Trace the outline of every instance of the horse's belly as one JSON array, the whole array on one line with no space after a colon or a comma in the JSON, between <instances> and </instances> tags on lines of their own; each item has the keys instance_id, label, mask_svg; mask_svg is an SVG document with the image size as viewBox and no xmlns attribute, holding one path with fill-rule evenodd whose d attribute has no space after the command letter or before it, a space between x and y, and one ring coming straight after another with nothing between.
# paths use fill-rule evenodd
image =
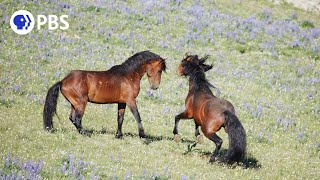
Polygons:
<instances>
[{"instance_id":1,"label":"horse's belly","mask_svg":"<svg viewBox=\"0 0 320 180\"><path fill-rule=\"evenodd\" d=\"M95 98L93 99L89 99L89 102L93 103L104 104L119 103L123 103L126 101L120 100L122 99L110 98L101 98L97 99L99 98Z\"/></svg>"},{"instance_id":2,"label":"horse's belly","mask_svg":"<svg viewBox=\"0 0 320 180\"><path fill-rule=\"evenodd\" d=\"M124 101L121 97L119 90L115 91L116 90L104 89L99 89L101 90L97 90L91 93L89 93L89 102L98 103L117 103L124 102Z\"/></svg>"}]
</instances>

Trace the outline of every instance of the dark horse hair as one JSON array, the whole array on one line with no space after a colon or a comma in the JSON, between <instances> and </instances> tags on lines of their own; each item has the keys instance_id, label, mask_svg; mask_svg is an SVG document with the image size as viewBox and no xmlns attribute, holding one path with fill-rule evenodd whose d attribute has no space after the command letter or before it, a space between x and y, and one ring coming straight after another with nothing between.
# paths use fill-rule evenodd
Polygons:
<instances>
[{"instance_id":1,"label":"dark horse hair","mask_svg":"<svg viewBox=\"0 0 320 180\"><path fill-rule=\"evenodd\" d=\"M231 164L235 162L240 162L244 160L246 152L246 134L244 129L241 123L238 118L234 113L229 110L224 110L223 112L225 119L226 125L228 129L227 131L229 140L229 149L222 161ZM211 69L214 66L205 64L205 63L209 56L208 55L199 59L197 55L189 55L180 63L183 67L183 76L189 77L189 83L193 88L193 92L199 92L207 94L214 97L214 99L218 99L213 94L210 89L210 87L215 87L210 83L209 83L205 76L205 72ZM193 97L196 98L198 97Z\"/></svg>"},{"instance_id":2,"label":"dark horse hair","mask_svg":"<svg viewBox=\"0 0 320 180\"><path fill-rule=\"evenodd\" d=\"M160 56L147 50L135 54L127 59L127 60L120 65L113 66L110 70L120 72L125 74L125 73L133 71L137 71L141 65L141 64L145 64L145 63L155 59L163 59ZM162 70L165 71L166 71L166 65L165 61L163 61L162 66Z\"/></svg>"},{"instance_id":3,"label":"dark horse hair","mask_svg":"<svg viewBox=\"0 0 320 180\"><path fill-rule=\"evenodd\" d=\"M186 55L188 56L184 59L187 60L187 61L182 62L184 66L185 73L184 76L189 76L189 83L191 83L195 85L197 90L209 90L210 93L212 94L210 90L209 89L209 87L215 88L215 86L210 83L206 78L205 76L205 72L211 69L214 66L205 64L206 61L209 57L209 55L204 56L204 57L199 59L198 56L199 55ZM188 61L189 57L190 58L192 58L192 62Z\"/></svg>"},{"instance_id":4,"label":"dark horse hair","mask_svg":"<svg viewBox=\"0 0 320 180\"><path fill-rule=\"evenodd\" d=\"M227 163L240 162L244 160L246 151L246 134L244 129L242 125L236 115L235 115L229 111L225 111L224 113L227 126L229 130L228 132L229 144L229 149L224 159Z\"/></svg>"},{"instance_id":5,"label":"dark horse hair","mask_svg":"<svg viewBox=\"0 0 320 180\"><path fill-rule=\"evenodd\" d=\"M53 127L53 125L52 118L54 113L56 113L56 110L57 102L60 90L62 84L61 81L59 81L51 87L48 91L45 102L43 117L44 123L44 129L51 131Z\"/></svg>"},{"instance_id":6,"label":"dark horse hair","mask_svg":"<svg viewBox=\"0 0 320 180\"><path fill-rule=\"evenodd\" d=\"M166 69L166 64L165 59L162 58L158 55L147 50L148 51L143 51L135 54L129 58L124 62L120 65L113 66L109 71L114 73L111 74L125 74L134 71L138 71L139 67L143 64L151 62L154 60L161 60L162 62L161 66L163 71L167 70ZM60 91L62 87L62 83L63 79L55 84L48 90L45 102L43 114L43 121L44 129L49 130L47 131L52 131L53 127L53 124L52 119L55 112L56 114L56 109L58 96Z\"/></svg>"}]
</instances>

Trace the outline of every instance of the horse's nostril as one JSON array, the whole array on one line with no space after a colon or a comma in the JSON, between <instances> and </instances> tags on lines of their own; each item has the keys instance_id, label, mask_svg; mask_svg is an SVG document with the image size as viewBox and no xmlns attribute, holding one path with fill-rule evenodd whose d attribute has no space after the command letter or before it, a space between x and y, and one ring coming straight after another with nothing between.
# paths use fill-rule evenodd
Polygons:
<instances>
[{"instance_id":1,"label":"horse's nostril","mask_svg":"<svg viewBox=\"0 0 320 180\"><path fill-rule=\"evenodd\" d=\"M153 85L152 84L150 88L153 90L157 90L158 88L158 86Z\"/></svg>"}]
</instances>

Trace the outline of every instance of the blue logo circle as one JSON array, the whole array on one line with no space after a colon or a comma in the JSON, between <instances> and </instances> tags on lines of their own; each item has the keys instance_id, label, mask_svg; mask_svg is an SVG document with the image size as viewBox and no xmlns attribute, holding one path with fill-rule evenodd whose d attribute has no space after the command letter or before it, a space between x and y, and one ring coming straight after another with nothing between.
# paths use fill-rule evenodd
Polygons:
<instances>
[{"instance_id":1,"label":"blue logo circle","mask_svg":"<svg viewBox=\"0 0 320 180\"><path fill-rule=\"evenodd\" d=\"M34 17L33 16L29 11L23 10L18 10L20 11L16 11L11 17L10 22L11 29L16 33L20 35L24 35L30 33L34 27L35 23Z\"/></svg>"}]
</instances>

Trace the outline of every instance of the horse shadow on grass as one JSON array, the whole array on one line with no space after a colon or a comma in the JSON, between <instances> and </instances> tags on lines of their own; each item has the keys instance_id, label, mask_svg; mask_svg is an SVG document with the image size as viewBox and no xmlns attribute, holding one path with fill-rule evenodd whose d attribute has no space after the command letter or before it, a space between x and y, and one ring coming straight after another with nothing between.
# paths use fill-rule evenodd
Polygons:
<instances>
[{"instance_id":1,"label":"horse shadow on grass","mask_svg":"<svg viewBox=\"0 0 320 180\"><path fill-rule=\"evenodd\" d=\"M197 144L198 143L194 140L182 139L181 143L186 144L187 144L187 149L184 154L184 155L197 154L201 157L209 159L212 154L212 151L207 151L195 148ZM246 157L242 163L238 164L240 166L246 169L259 169L262 167L258 160L249 153L246 156ZM103 127L102 128L101 130L97 130L92 128L84 128L84 132L83 135L86 136L90 137L94 134L105 134L114 135L117 133L114 131L107 131L107 129ZM144 141L147 145L153 142L157 141L161 141L165 140L174 142L174 137L162 136L146 135L146 140ZM217 162L222 164L226 164L223 162L223 158L227 153L228 149L221 148L217 156ZM139 138L139 134L133 133L128 132L123 134L124 139L126 137ZM65 129L61 129L62 132L66 131ZM57 130L52 131L56 133ZM234 165L230 166L234 168Z\"/></svg>"},{"instance_id":2,"label":"horse shadow on grass","mask_svg":"<svg viewBox=\"0 0 320 180\"><path fill-rule=\"evenodd\" d=\"M224 158L227 153L228 149L221 148L218 153L216 160L217 163L223 165L227 165L231 167L232 168L239 166L246 169L259 169L262 167L258 160L249 153L248 153L243 161L243 162L236 164L231 164L233 165L227 164L224 160ZM184 155L188 155L192 153L199 154L199 156L207 159L211 159L210 158L212 154L212 151L207 151L195 148L195 145L196 147L197 143L192 143L190 144L189 144L186 151L185 151Z\"/></svg>"},{"instance_id":3,"label":"horse shadow on grass","mask_svg":"<svg viewBox=\"0 0 320 180\"><path fill-rule=\"evenodd\" d=\"M149 135L147 133L146 138L146 142L144 143L149 144L153 142L160 141L173 141L174 143L174 137L162 136L163 135L159 136ZM130 137L139 138L139 135L134 133L124 133L124 137ZM182 142L185 143L195 143L195 141L187 140L188 139L183 139Z\"/></svg>"},{"instance_id":4,"label":"horse shadow on grass","mask_svg":"<svg viewBox=\"0 0 320 180\"><path fill-rule=\"evenodd\" d=\"M92 128L89 129L87 128L83 130L83 135L86 136L90 137L94 134L105 134L114 135L117 133L114 131L107 131L106 128L103 127L101 130L92 129ZM156 141L164 141L162 140L170 141L174 141L173 135L172 137L164 136L158 136L150 135L146 134L146 139L144 142L147 144L149 144ZM123 138L128 137L136 138L140 138L138 134L134 133L127 132L129 133L123 133ZM187 143L191 144L196 142L191 140L186 139L182 139L182 143Z\"/></svg>"},{"instance_id":5,"label":"horse shadow on grass","mask_svg":"<svg viewBox=\"0 0 320 180\"><path fill-rule=\"evenodd\" d=\"M193 140L186 139L182 139L181 143L186 144L187 144L187 149L184 155L187 155L192 153L196 153L200 155L200 157L208 158L209 159L213 152L209 151L205 151L200 149L195 148L197 144L197 141ZM244 161L238 164L237 165L246 169L259 169L262 167L258 160L249 153L248 152L244 160ZM164 140L169 141L174 141L173 135L172 137L164 136L160 136L146 135L146 139L145 144L149 144L156 141L162 141ZM217 156L217 162L220 164L227 164L223 161L223 157L227 154L228 149L221 148ZM94 130L91 132L98 134L114 134L117 132L108 131L107 132L105 128L103 128L99 131ZM124 137L140 138L138 134L132 133L128 132L130 133L124 133ZM228 166L232 167L235 167L235 163L234 165Z\"/></svg>"}]
</instances>

